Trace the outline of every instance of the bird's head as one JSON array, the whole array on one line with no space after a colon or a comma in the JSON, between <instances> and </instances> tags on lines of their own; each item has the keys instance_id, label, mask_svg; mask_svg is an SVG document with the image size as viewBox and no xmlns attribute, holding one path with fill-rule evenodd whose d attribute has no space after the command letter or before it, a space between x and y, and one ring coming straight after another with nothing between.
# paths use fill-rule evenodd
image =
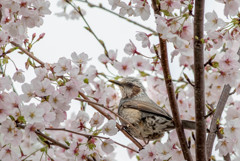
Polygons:
<instances>
[{"instance_id":1,"label":"bird's head","mask_svg":"<svg viewBox=\"0 0 240 161\"><path fill-rule=\"evenodd\" d=\"M108 80L111 82L119 86L120 90L121 90L122 98L130 98L144 94L145 94L145 89L143 85L142 84L139 79L132 77L126 77L124 78L120 81L112 80Z\"/></svg>"}]
</instances>

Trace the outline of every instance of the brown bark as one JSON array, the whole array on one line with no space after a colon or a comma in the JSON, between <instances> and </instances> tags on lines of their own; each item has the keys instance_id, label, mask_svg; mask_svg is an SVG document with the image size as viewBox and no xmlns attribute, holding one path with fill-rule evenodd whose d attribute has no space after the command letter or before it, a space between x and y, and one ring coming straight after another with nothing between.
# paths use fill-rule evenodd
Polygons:
<instances>
[{"instance_id":1,"label":"brown bark","mask_svg":"<svg viewBox=\"0 0 240 161\"><path fill-rule=\"evenodd\" d=\"M194 90L195 96L195 104L196 126L196 161L206 161L206 129L205 112L205 95L204 74L204 52L203 50L204 44L202 41L204 29L203 27L204 19L204 0L196 0L195 2L194 31L194 67L195 87L194 85L195 92Z\"/></svg>"},{"instance_id":2,"label":"brown bark","mask_svg":"<svg viewBox=\"0 0 240 161\"><path fill-rule=\"evenodd\" d=\"M169 66L168 56L167 49L167 45L166 40L164 40L160 37L160 33L159 35L160 49L161 60L161 64L163 69L165 83L167 91L171 109L176 130L179 140L182 150L184 158L188 161L192 161L193 160L189 149L188 146L185 134L183 128L179 113L179 111L174 88L170 71ZM156 0L152 0L152 6L154 10L154 13L157 14L161 15L160 12L160 7L156 2Z\"/></svg>"}]
</instances>

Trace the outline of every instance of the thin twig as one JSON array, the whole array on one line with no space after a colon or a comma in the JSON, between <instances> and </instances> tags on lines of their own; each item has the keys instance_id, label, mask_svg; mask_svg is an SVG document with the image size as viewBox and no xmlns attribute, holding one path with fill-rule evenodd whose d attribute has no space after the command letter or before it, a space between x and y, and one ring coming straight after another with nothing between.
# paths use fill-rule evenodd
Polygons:
<instances>
[{"instance_id":1,"label":"thin twig","mask_svg":"<svg viewBox=\"0 0 240 161\"><path fill-rule=\"evenodd\" d=\"M111 138L95 135L91 135L77 132L70 130L68 130L64 128L45 128L45 130L50 130L63 131L71 133L78 135L85 136L83 137L89 138L93 137L103 139L109 139ZM139 152L129 147L115 141L113 141L114 143L128 149L137 153Z\"/></svg>"},{"instance_id":2,"label":"thin twig","mask_svg":"<svg viewBox=\"0 0 240 161\"><path fill-rule=\"evenodd\" d=\"M65 149L69 149L69 147L68 146L61 143L44 134L40 131L38 130L33 131L39 136L40 136L46 139L47 140L51 141L52 144L60 147ZM22 124L17 123L17 127L18 127L23 129L27 126Z\"/></svg>"},{"instance_id":3,"label":"thin twig","mask_svg":"<svg viewBox=\"0 0 240 161\"><path fill-rule=\"evenodd\" d=\"M36 57L34 55L23 48L18 44L12 41L11 43L10 41L11 44L17 47L23 52L31 58L37 62L43 67L44 67L44 62L39 59Z\"/></svg>"},{"instance_id":4,"label":"thin twig","mask_svg":"<svg viewBox=\"0 0 240 161\"><path fill-rule=\"evenodd\" d=\"M109 57L108 55L108 51L103 41L98 38L96 34L95 34L85 18L82 13L80 9L80 7L76 7L71 1L67 0L65 0L68 4L72 6L75 11L79 13L79 14L82 18L87 26L87 28L86 28L96 39L101 45L104 49L105 54L108 58Z\"/></svg>"},{"instance_id":5,"label":"thin twig","mask_svg":"<svg viewBox=\"0 0 240 161\"><path fill-rule=\"evenodd\" d=\"M188 145L180 117L177 100L176 99L175 92L174 88L170 71L168 61L167 47L166 40L163 40L159 33L160 51L161 49L160 55L161 53L161 63L163 70L165 81L165 83L168 95L170 105L173 117L173 119L176 130L179 140L182 150L185 160L189 161L193 161ZM156 0L152 0L152 5L155 14L161 15L160 10L160 6L161 5L157 4Z\"/></svg>"},{"instance_id":6,"label":"thin twig","mask_svg":"<svg viewBox=\"0 0 240 161\"><path fill-rule=\"evenodd\" d=\"M89 7L94 8L98 8L108 12L109 13L110 13L131 23L133 23L133 24L138 26L149 31L153 33L153 35L157 35L157 32L152 29L149 27L147 27L137 22L127 18L116 13L106 8L101 4L97 5L94 4L89 2L90 1L84 0L77 0L80 2L87 3Z\"/></svg>"}]
</instances>

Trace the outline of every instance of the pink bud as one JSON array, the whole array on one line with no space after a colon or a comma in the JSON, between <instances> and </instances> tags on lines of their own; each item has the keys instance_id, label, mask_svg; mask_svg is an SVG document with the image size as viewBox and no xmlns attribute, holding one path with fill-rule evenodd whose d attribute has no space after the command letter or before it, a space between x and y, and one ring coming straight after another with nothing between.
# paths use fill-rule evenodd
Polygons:
<instances>
[{"instance_id":1,"label":"pink bud","mask_svg":"<svg viewBox=\"0 0 240 161\"><path fill-rule=\"evenodd\" d=\"M33 34L32 35L32 40L36 37L36 33L35 33Z\"/></svg>"}]
</instances>

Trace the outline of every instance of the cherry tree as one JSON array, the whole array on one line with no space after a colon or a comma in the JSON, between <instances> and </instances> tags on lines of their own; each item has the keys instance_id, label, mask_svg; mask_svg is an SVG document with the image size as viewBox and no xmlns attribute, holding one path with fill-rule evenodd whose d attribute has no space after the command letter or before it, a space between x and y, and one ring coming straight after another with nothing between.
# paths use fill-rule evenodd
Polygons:
<instances>
[{"instance_id":1,"label":"cherry tree","mask_svg":"<svg viewBox=\"0 0 240 161\"><path fill-rule=\"evenodd\" d=\"M219 17L218 11L204 12L205 0L108 0L110 6L104 6L95 1L81 0L59 0L58 5L63 11L55 14L61 18L83 21L87 32L96 39L104 51L99 51L98 60L106 70L102 71L94 63L89 55L83 51L79 53L72 51L71 55L59 58L57 62L53 63L44 62L35 55L33 47L40 41L44 41L44 34L36 34L28 35L28 29L42 26L44 17L52 13L49 9L50 1L44 0L1 0L0 5L0 97L0 157L2 161L31 160L115 160L113 153L117 145L127 150L130 158L134 157L140 160L199 161L216 160L220 157L227 161L240 159L239 153L240 145L239 141L240 129L240 63L239 59L240 33L240 17L239 10L240 2L236 0L215 0L224 6L223 13L225 17ZM172 114L176 129L165 135L167 141L164 142L160 139L148 143L135 138L125 131L118 120L125 120L117 114L118 104L121 97L117 88L107 80L112 79L117 80L130 75L137 77L146 85L148 95L162 108ZM131 40L121 49L125 54L119 59L118 49L108 49L105 43L92 28L85 15L92 11L82 4L86 4L91 8L97 8L135 25L143 29L136 32L136 40ZM25 69L19 69L13 58L16 53L28 56L27 60L23 62ZM196 130L183 130L181 119L196 121ZM113 137L118 133L122 133L126 139L129 139L130 145L124 145ZM173 78L170 69L173 61L178 61L179 65L175 71L180 73L178 78ZM70 102L79 102L80 107L75 114L68 113L74 106ZM33 71L30 81L25 80L24 74ZM13 64L15 68L15 73L8 72L9 64ZM153 19L155 26L149 26L145 21ZM21 89L15 88L16 81L21 84ZM87 111L88 107L95 110L92 115ZM140 46L135 44L140 41Z\"/></svg>"}]
</instances>

